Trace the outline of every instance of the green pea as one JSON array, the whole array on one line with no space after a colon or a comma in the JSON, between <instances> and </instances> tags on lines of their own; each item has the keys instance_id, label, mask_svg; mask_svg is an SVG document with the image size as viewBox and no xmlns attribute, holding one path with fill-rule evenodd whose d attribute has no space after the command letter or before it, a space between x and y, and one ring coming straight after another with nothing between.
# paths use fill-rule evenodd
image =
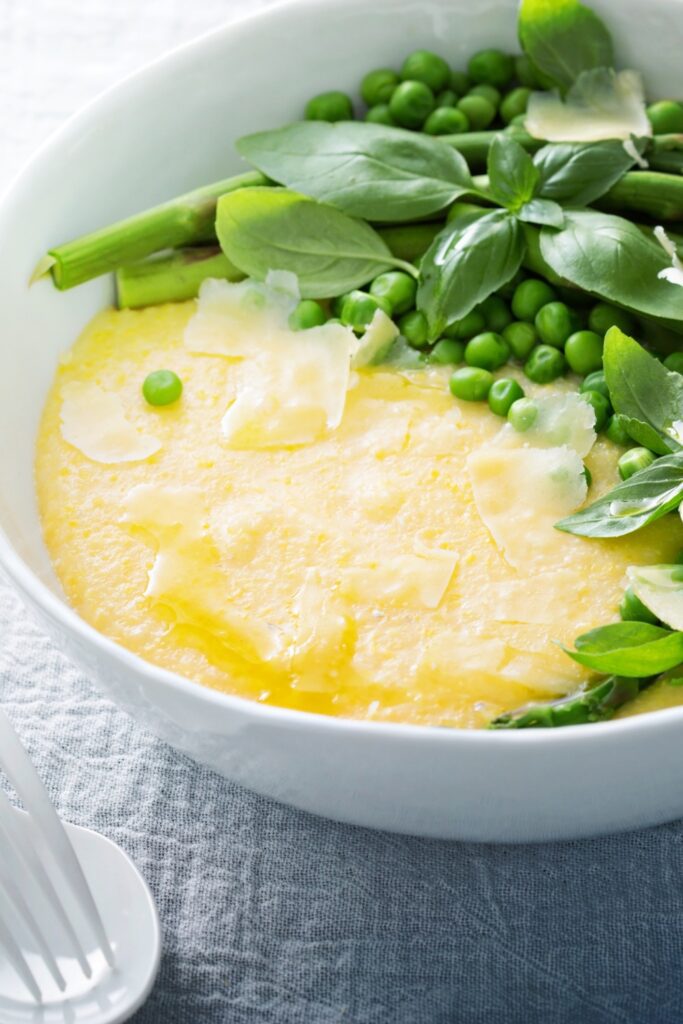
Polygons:
<instances>
[{"instance_id":1,"label":"green pea","mask_svg":"<svg viewBox=\"0 0 683 1024\"><path fill-rule=\"evenodd\" d=\"M454 365L463 362L465 346L463 342L450 338L443 338L435 344L429 356L429 362L441 365Z\"/></svg>"},{"instance_id":2,"label":"green pea","mask_svg":"<svg viewBox=\"0 0 683 1024\"><path fill-rule=\"evenodd\" d=\"M510 309L506 302L499 295L491 295L480 304L480 309L484 316L487 328L492 331L499 333L512 322L513 318L511 314Z\"/></svg>"},{"instance_id":3,"label":"green pea","mask_svg":"<svg viewBox=\"0 0 683 1024\"><path fill-rule=\"evenodd\" d=\"M561 350L544 344L534 347L524 367L524 371L527 377L536 383L542 384L549 383L563 375L566 371L567 367L566 361Z\"/></svg>"},{"instance_id":4,"label":"green pea","mask_svg":"<svg viewBox=\"0 0 683 1024\"><path fill-rule=\"evenodd\" d=\"M588 323L589 328L596 333L604 336L612 326L617 326L626 334L633 335L635 327L632 317L625 311L608 303L601 302L593 306L589 314Z\"/></svg>"},{"instance_id":5,"label":"green pea","mask_svg":"<svg viewBox=\"0 0 683 1024\"><path fill-rule=\"evenodd\" d=\"M516 117L525 117L529 99L531 92L531 88L519 87L510 91L503 99L500 105L500 113L501 117L506 124L511 124Z\"/></svg>"},{"instance_id":6,"label":"green pea","mask_svg":"<svg viewBox=\"0 0 683 1024\"><path fill-rule=\"evenodd\" d=\"M461 134L467 132L470 126L467 118L462 111L454 107L437 107L429 116L424 124L423 131L431 135L438 135Z\"/></svg>"},{"instance_id":7,"label":"green pea","mask_svg":"<svg viewBox=\"0 0 683 1024\"><path fill-rule=\"evenodd\" d=\"M556 299L556 294L554 290L547 282L534 278L529 278L521 283L515 290L512 300L512 311L515 317L519 320L533 323L536 316L542 307Z\"/></svg>"},{"instance_id":8,"label":"green pea","mask_svg":"<svg viewBox=\"0 0 683 1024\"><path fill-rule=\"evenodd\" d=\"M372 296L383 299L388 303L391 310L391 315L398 314L403 314L414 307L417 287L417 281L410 275L401 271L390 271L382 274L372 281L369 291Z\"/></svg>"},{"instance_id":9,"label":"green pea","mask_svg":"<svg viewBox=\"0 0 683 1024\"><path fill-rule=\"evenodd\" d=\"M443 58L429 50L416 50L407 57L401 69L401 78L405 81L417 81L425 84L434 92L438 92L447 87L450 82L451 74L449 66Z\"/></svg>"},{"instance_id":10,"label":"green pea","mask_svg":"<svg viewBox=\"0 0 683 1024\"><path fill-rule=\"evenodd\" d=\"M512 57L497 49L484 49L474 54L468 64L468 74L471 80L478 84L490 84L500 88L506 86L512 78L514 71L514 63Z\"/></svg>"},{"instance_id":11,"label":"green pea","mask_svg":"<svg viewBox=\"0 0 683 1024\"><path fill-rule=\"evenodd\" d=\"M607 385L604 370L598 370L588 374L582 382L579 388L580 392L592 391L596 391L600 393L609 401L610 395Z\"/></svg>"},{"instance_id":12,"label":"green pea","mask_svg":"<svg viewBox=\"0 0 683 1024\"><path fill-rule=\"evenodd\" d=\"M365 115L365 121L371 123L381 124L394 127L396 123L390 111L388 103L380 103L369 108Z\"/></svg>"},{"instance_id":13,"label":"green pea","mask_svg":"<svg viewBox=\"0 0 683 1024\"><path fill-rule=\"evenodd\" d=\"M595 413L595 430L600 433L605 427L612 410L610 404L603 394L597 391L581 391L580 397L589 404L591 405Z\"/></svg>"},{"instance_id":14,"label":"green pea","mask_svg":"<svg viewBox=\"0 0 683 1024\"><path fill-rule=\"evenodd\" d=\"M486 130L494 120L496 115L496 109L488 100L481 96L467 95L458 101L457 108L467 117L471 130L476 131Z\"/></svg>"},{"instance_id":15,"label":"green pea","mask_svg":"<svg viewBox=\"0 0 683 1024\"><path fill-rule=\"evenodd\" d=\"M466 74L461 71L452 71L450 78L450 88L459 96L464 96L468 91L470 87L470 83Z\"/></svg>"},{"instance_id":16,"label":"green pea","mask_svg":"<svg viewBox=\"0 0 683 1024\"><path fill-rule=\"evenodd\" d=\"M596 333L588 330L581 330L571 335L566 341L564 349L566 358L571 370L577 374L584 375L597 371L602 367L603 351L603 338Z\"/></svg>"},{"instance_id":17,"label":"green pea","mask_svg":"<svg viewBox=\"0 0 683 1024\"><path fill-rule=\"evenodd\" d=\"M538 341L538 336L535 328L533 324L521 321L517 321L509 324L502 333L509 346L514 357L521 361L525 361Z\"/></svg>"},{"instance_id":18,"label":"green pea","mask_svg":"<svg viewBox=\"0 0 683 1024\"><path fill-rule=\"evenodd\" d=\"M417 310L414 310L403 315L398 323L399 328L402 335L411 346L418 349L426 348L429 344L428 337L428 328L427 321L423 313Z\"/></svg>"},{"instance_id":19,"label":"green pea","mask_svg":"<svg viewBox=\"0 0 683 1024\"><path fill-rule=\"evenodd\" d=\"M626 590L619 607L619 612L620 616L623 621L632 621L656 624L660 621L643 603L636 595L630 585Z\"/></svg>"},{"instance_id":20,"label":"green pea","mask_svg":"<svg viewBox=\"0 0 683 1024\"><path fill-rule=\"evenodd\" d=\"M662 100L648 106L647 115L655 134L671 134L683 132L683 104L670 100Z\"/></svg>"},{"instance_id":21,"label":"green pea","mask_svg":"<svg viewBox=\"0 0 683 1024\"><path fill-rule=\"evenodd\" d=\"M388 302L384 299L360 290L354 290L346 295L341 306L340 315L341 322L347 326L351 326L355 330L363 330L372 320L378 308L383 310L387 315L391 315L391 308Z\"/></svg>"},{"instance_id":22,"label":"green pea","mask_svg":"<svg viewBox=\"0 0 683 1024\"><path fill-rule=\"evenodd\" d=\"M311 328L322 325L328 320L324 310L320 304L314 300L307 299L300 301L289 317L289 325L291 329L297 331Z\"/></svg>"},{"instance_id":23,"label":"green pea","mask_svg":"<svg viewBox=\"0 0 683 1024\"><path fill-rule=\"evenodd\" d=\"M152 372L146 376L142 386L142 393L148 404L155 406L164 406L174 403L180 398L183 389L182 380L172 371L163 369Z\"/></svg>"},{"instance_id":24,"label":"green pea","mask_svg":"<svg viewBox=\"0 0 683 1024\"><path fill-rule=\"evenodd\" d=\"M498 108L501 102L501 92L494 86L487 84L480 84L472 87L467 95L474 96L482 96L490 102L494 108Z\"/></svg>"},{"instance_id":25,"label":"green pea","mask_svg":"<svg viewBox=\"0 0 683 1024\"><path fill-rule=\"evenodd\" d=\"M490 370L501 368L508 360L510 355L509 345L501 335L491 331L487 331L472 338L467 344L465 351L465 361L470 366Z\"/></svg>"},{"instance_id":26,"label":"green pea","mask_svg":"<svg viewBox=\"0 0 683 1024\"><path fill-rule=\"evenodd\" d=\"M625 447L632 445L632 440L624 426L622 417L615 413L609 418L605 432L606 437L615 444Z\"/></svg>"},{"instance_id":27,"label":"green pea","mask_svg":"<svg viewBox=\"0 0 683 1024\"><path fill-rule=\"evenodd\" d=\"M547 304L540 309L535 318L535 325L542 342L557 348L563 348L566 341L577 328L577 316L565 303L555 301Z\"/></svg>"},{"instance_id":28,"label":"green pea","mask_svg":"<svg viewBox=\"0 0 683 1024\"><path fill-rule=\"evenodd\" d=\"M667 356L664 361L664 365L669 371L676 372L683 375L683 352L674 352Z\"/></svg>"},{"instance_id":29,"label":"green pea","mask_svg":"<svg viewBox=\"0 0 683 1024\"><path fill-rule=\"evenodd\" d=\"M449 387L452 394L456 397L466 401L485 401L493 384L493 376L487 369L467 366L455 371L450 378Z\"/></svg>"},{"instance_id":30,"label":"green pea","mask_svg":"<svg viewBox=\"0 0 683 1024\"><path fill-rule=\"evenodd\" d=\"M436 101L437 107L454 107L459 99L458 94L453 90L448 88L441 91L436 97Z\"/></svg>"},{"instance_id":31,"label":"green pea","mask_svg":"<svg viewBox=\"0 0 683 1024\"><path fill-rule=\"evenodd\" d=\"M316 120L334 122L353 119L353 109L350 97L341 91L330 91L318 95L310 99L305 109L305 118L309 120Z\"/></svg>"},{"instance_id":32,"label":"green pea","mask_svg":"<svg viewBox=\"0 0 683 1024\"><path fill-rule=\"evenodd\" d=\"M407 128L417 129L421 127L435 106L435 99L432 90L423 82L411 80L402 82L395 90L389 102L390 113L398 124Z\"/></svg>"},{"instance_id":33,"label":"green pea","mask_svg":"<svg viewBox=\"0 0 683 1024\"><path fill-rule=\"evenodd\" d=\"M382 68L371 71L363 78L360 89L362 98L368 107L388 103L394 90L400 84L400 77L393 69Z\"/></svg>"},{"instance_id":34,"label":"green pea","mask_svg":"<svg viewBox=\"0 0 683 1024\"><path fill-rule=\"evenodd\" d=\"M499 378L493 384L489 392L488 398L488 402L492 412L501 417L507 417L512 405L524 397L524 391L517 381L511 378Z\"/></svg>"},{"instance_id":35,"label":"green pea","mask_svg":"<svg viewBox=\"0 0 683 1024\"><path fill-rule=\"evenodd\" d=\"M524 397L517 400L512 404L508 412L508 420L516 431L521 433L525 432L533 426L538 417L538 406L532 399Z\"/></svg>"},{"instance_id":36,"label":"green pea","mask_svg":"<svg viewBox=\"0 0 683 1024\"><path fill-rule=\"evenodd\" d=\"M634 447L622 454L619 459L617 465L618 471L622 480L626 480L642 470L647 468L655 462L655 456L649 449L642 447Z\"/></svg>"},{"instance_id":37,"label":"green pea","mask_svg":"<svg viewBox=\"0 0 683 1024\"><path fill-rule=\"evenodd\" d=\"M476 335L484 332L486 328L486 321L483 313L478 306L461 319L448 326L444 332L446 336L462 340L468 340Z\"/></svg>"},{"instance_id":38,"label":"green pea","mask_svg":"<svg viewBox=\"0 0 683 1024\"><path fill-rule=\"evenodd\" d=\"M514 75L520 85L528 88L532 90L539 88L540 84L535 68L529 58L525 54L514 58Z\"/></svg>"}]
</instances>

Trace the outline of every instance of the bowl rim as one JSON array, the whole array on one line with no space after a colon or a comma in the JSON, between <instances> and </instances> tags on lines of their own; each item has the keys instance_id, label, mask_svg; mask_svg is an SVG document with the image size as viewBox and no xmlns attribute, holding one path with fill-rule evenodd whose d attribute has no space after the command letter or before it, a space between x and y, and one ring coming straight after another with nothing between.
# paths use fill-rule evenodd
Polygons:
<instances>
[{"instance_id":1,"label":"bowl rim","mask_svg":"<svg viewBox=\"0 0 683 1024\"><path fill-rule=\"evenodd\" d=\"M89 647L102 650L124 671L131 671L144 680L163 684L178 693L210 706L253 717L256 723L328 734L352 734L371 737L382 743L403 742L472 746L492 749L511 744L520 751L520 757L531 747L573 744L577 742L602 744L609 736L616 742L623 736L656 730L664 723L683 723L683 706L655 710L623 719L550 729L501 730L448 728L429 725L347 718L277 706L217 690L148 661L102 633L77 614L64 597L57 596L23 559L0 525L0 566L22 595L26 595L38 609ZM240 14L163 53L108 86L75 111L40 144L12 177L0 195L0 214L12 202L13 196L33 167L55 148L79 133L83 124L110 104L117 105L129 89L136 89L148 78L171 71L174 66L193 59L206 46L247 29L268 17L287 15L293 8L319 13L323 5L317 0L274 0L261 9Z\"/></svg>"}]
</instances>

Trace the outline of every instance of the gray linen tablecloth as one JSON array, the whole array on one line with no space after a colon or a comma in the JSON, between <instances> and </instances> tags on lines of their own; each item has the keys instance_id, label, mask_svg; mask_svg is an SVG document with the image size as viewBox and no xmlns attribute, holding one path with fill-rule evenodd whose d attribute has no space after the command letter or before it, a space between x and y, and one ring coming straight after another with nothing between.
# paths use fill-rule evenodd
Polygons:
<instances>
[{"instance_id":1,"label":"gray linen tablecloth","mask_svg":"<svg viewBox=\"0 0 683 1024\"><path fill-rule=\"evenodd\" d=\"M165 935L161 974L150 1001L135 1017L136 1024L635 1024L679 1024L683 1019L683 829L679 824L596 841L522 847L457 844L386 835L319 820L252 795L173 753L104 699L34 625L7 584L0 579L0 694L64 818L100 830L124 846L141 868L156 895ZM117 0L0 0L0 186L60 120L94 93L163 50L234 15L238 6L230 0Z\"/></svg>"}]
</instances>

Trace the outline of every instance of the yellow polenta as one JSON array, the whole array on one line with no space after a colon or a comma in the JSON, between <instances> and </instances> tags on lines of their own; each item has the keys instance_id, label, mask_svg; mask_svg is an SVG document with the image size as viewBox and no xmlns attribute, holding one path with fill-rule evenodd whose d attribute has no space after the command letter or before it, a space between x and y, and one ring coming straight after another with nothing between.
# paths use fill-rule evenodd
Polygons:
<instances>
[{"instance_id":1,"label":"yellow polenta","mask_svg":"<svg viewBox=\"0 0 683 1024\"><path fill-rule=\"evenodd\" d=\"M440 371L351 370L341 421L305 443L260 446L241 437L260 422L234 402L244 384L243 360L192 350L183 337L197 304L191 302L137 311L103 311L62 360L46 404L37 444L37 487L45 539L67 599L86 620L134 653L207 686L271 704L348 717L463 727L481 726L501 711L566 692L587 677L555 643L571 644L577 634L615 618L627 566L670 561L683 546L683 528L675 516L619 541L592 541L541 529L531 513L518 518L520 495L538 486L522 462L505 475L491 446L502 425L485 404L457 403ZM173 369L185 384L182 399L171 407L153 408L140 395L144 376L160 367ZM585 460L593 475L592 499L615 484L615 449L600 437ZM285 411L278 405L262 408L264 430ZM661 703L683 700L683 692L669 687ZM106 407L109 426L103 437L96 410ZM648 691L643 708L657 707L658 691ZM95 442L108 452L107 462L92 456ZM487 502L491 517L488 527L480 512ZM283 384L277 377L268 384L273 392Z\"/></svg>"}]
</instances>

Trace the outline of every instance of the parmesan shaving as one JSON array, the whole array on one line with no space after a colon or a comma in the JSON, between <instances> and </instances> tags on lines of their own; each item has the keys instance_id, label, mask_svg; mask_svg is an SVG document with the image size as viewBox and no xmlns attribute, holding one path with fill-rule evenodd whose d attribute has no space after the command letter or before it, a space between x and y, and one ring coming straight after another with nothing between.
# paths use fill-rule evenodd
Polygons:
<instances>
[{"instance_id":1,"label":"parmesan shaving","mask_svg":"<svg viewBox=\"0 0 683 1024\"><path fill-rule=\"evenodd\" d=\"M533 137L550 142L592 142L610 139L631 140L632 136L647 137L652 136L652 127L647 116L642 79L636 71L628 70L618 72L604 67L582 72L564 100L557 92L533 92L529 100L525 125L526 131Z\"/></svg>"},{"instance_id":2,"label":"parmesan shaving","mask_svg":"<svg viewBox=\"0 0 683 1024\"><path fill-rule=\"evenodd\" d=\"M64 439L93 461L105 464L143 461L158 452L163 444L154 434L139 430L128 418L120 396L105 390L95 383L72 381L63 386L61 392L62 401L60 417L61 432Z\"/></svg>"}]
</instances>

